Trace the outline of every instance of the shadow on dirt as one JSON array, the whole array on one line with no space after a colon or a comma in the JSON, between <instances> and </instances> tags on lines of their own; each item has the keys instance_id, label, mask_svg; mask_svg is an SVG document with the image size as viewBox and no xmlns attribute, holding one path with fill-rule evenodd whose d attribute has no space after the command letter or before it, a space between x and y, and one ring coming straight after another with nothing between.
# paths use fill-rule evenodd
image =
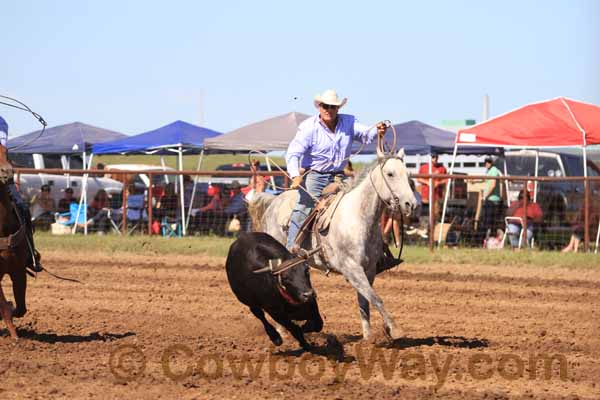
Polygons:
<instances>
[{"instance_id":1,"label":"shadow on dirt","mask_svg":"<svg viewBox=\"0 0 600 400\"><path fill-rule=\"evenodd\" d=\"M120 334L106 333L93 332L88 335L74 335L68 334L62 335L54 333L40 333L30 329L17 329L17 332L20 339L25 339L48 343L77 343L94 342L98 341L105 342L125 338L136 334L133 332L128 332ZM4 336L8 336L8 331L5 329L0 330L0 337Z\"/></svg>"},{"instance_id":2,"label":"shadow on dirt","mask_svg":"<svg viewBox=\"0 0 600 400\"><path fill-rule=\"evenodd\" d=\"M441 346L472 349L477 348L486 348L489 346L489 342L485 339L471 338L467 338L459 336L434 336L436 337L418 338L400 338L390 342L381 344L379 347L390 348L403 349L415 347L439 345Z\"/></svg>"},{"instance_id":3,"label":"shadow on dirt","mask_svg":"<svg viewBox=\"0 0 600 400\"><path fill-rule=\"evenodd\" d=\"M325 334L326 342L324 345L314 345L308 350L299 349L295 350L277 351L279 352L272 353L277 356L285 356L300 357L307 353L314 355L326 357L327 358L342 363L354 362L357 359L353 356L346 355L343 344L338 340L336 336L329 334Z\"/></svg>"},{"instance_id":4,"label":"shadow on dirt","mask_svg":"<svg viewBox=\"0 0 600 400\"><path fill-rule=\"evenodd\" d=\"M437 337L417 338L402 338L392 341L388 341L375 345L375 347L390 349L406 349L415 347L439 345L449 347L474 349L477 348L485 348L489 347L489 343L486 339L468 338L457 336L435 336ZM358 342L363 338L359 335L355 336L341 335L341 342L335 335L326 334L326 344L322 345L315 345L309 350L299 349L273 352L273 355L282 356L300 357L307 353L320 356L343 363L356 361L356 357L345 354L344 343Z\"/></svg>"}]
</instances>

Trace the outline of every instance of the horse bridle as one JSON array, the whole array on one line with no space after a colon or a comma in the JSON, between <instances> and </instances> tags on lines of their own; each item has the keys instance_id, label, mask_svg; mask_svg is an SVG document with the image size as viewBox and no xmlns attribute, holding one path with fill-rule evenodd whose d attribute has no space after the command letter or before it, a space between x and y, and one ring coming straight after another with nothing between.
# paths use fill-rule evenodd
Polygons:
<instances>
[{"instance_id":1,"label":"horse bridle","mask_svg":"<svg viewBox=\"0 0 600 400\"><path fill-rule=\"evenodd\" d=\"M375 192L382 203L386 205L391 214L395 214L401 211L400 203L400 199L392 189L391 186L385 176L383 168L388 160L393 159L397 159L403 161L403 157L399 157L396 155L390 155L379 160L378 165L381 175L383 181L390 192L392 197L391 200L387 201L384 199L378 191L373 181L372 174L373 170L369 171L369 178L372 186Z\"/></svg>"}]
</instances>

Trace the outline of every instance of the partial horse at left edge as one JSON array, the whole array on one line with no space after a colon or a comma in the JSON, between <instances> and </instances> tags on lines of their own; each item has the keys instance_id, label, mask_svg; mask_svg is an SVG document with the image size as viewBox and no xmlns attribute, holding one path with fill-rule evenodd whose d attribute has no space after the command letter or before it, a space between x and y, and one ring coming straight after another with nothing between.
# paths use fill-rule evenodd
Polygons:
<instances>
[{"instance_id":1,"label":"partial horse at left edge","mask_svg":"<svg viewBox=\"0 0 600 400\"><path fill-rule=\"evenodd\" d=\"M3 156L4 160L0 159L0 283L5 275L9 275L11 279L16 308L7 300L0 285L0 312L11 336L15 341L18 337L12 318L24 316L27 312L25 299L27 282L26 263L28 252L25 227L20 221L8 190L8 185L13 176L13 168Z\"/></svg>"}]
</instances>

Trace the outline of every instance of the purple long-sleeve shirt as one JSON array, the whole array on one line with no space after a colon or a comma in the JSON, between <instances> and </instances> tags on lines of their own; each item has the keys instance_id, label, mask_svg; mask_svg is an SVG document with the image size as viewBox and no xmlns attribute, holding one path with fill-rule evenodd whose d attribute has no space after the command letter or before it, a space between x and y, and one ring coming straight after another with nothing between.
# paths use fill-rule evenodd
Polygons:
<instances>
[{"instance_id":1,"label":"purple long-sleeve shirt","mask_svg":"<svg viewBox=\"0 0 600 400\"><path fill-rule=\"evenodd\" d=\"M308 118L300 124L296 135L289 145L286 155L287 170L291 178L299 176L299 168L311 169L321 172L330 172L343 170L351 151L353 140L369 143L376 137L377 133L376 127L371 128L359 123L353 115L343 114L338 114L338 122L334 133L320 120L319 115Z\"/></svg>"}]
</instances>

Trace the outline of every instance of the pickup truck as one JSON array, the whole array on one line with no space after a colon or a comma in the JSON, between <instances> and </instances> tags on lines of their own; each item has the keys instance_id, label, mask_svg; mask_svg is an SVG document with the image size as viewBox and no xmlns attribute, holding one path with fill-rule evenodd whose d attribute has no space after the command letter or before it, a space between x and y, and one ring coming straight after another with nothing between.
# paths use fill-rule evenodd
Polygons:
<instances>
[{"instance_id":1,"label":"pickup truck","mask_svg":"<svg viewBox=\"0 0 600 400\"><path fill-rule=\"evenodd\" d=\"M82 175L38 173L36 174L20 174L18 179L21 193L26 200L31 200L33 196L39 193L42 185L47 184L52 187L51 194L57 205L59 200L63 197L63 192L65 188L69 187L73 188L75 198L80 198L82 191ZM56 169L83 169L83 164L81 157L77 155L39 154L13 154L9 152L8 157L15 168ZM104 189L110 197L118 195L122 192L123 187L122 183L116 180L97 176L89 176L87 182L87 190L86 190L89 202L99 189Z\"/></svg>"},{"instance_id":2,"label":"pickup truck","mask_svg":"<svg viewBox=\"0 0 600 400\"><path fill-rule=\"evenodd\" d=\"M539 182L537 189L537 201L542 209L544 216L544 229L558 231L566 233L570 231L572 223L581 216L584 205L584 181L567 181ZM567 153L543 151L538 151L538 177L584 177L583 156ZM506 170L508 175L517 176L535 176L536 151L532 150L507 151L504 158L499 158L496 162L496 166L504 172L504 162L506 162ZM592 227L597 226L597 214L594 210L596 204L600 204L600 182L590 184L590 215L592 219ZM524 182L518 182L510 181L507 193L509 201L516 201L519 191L524 187ZM600 170L594 162L587 160L587 176L600 176Z\"/></svg>"}]
</instances>

